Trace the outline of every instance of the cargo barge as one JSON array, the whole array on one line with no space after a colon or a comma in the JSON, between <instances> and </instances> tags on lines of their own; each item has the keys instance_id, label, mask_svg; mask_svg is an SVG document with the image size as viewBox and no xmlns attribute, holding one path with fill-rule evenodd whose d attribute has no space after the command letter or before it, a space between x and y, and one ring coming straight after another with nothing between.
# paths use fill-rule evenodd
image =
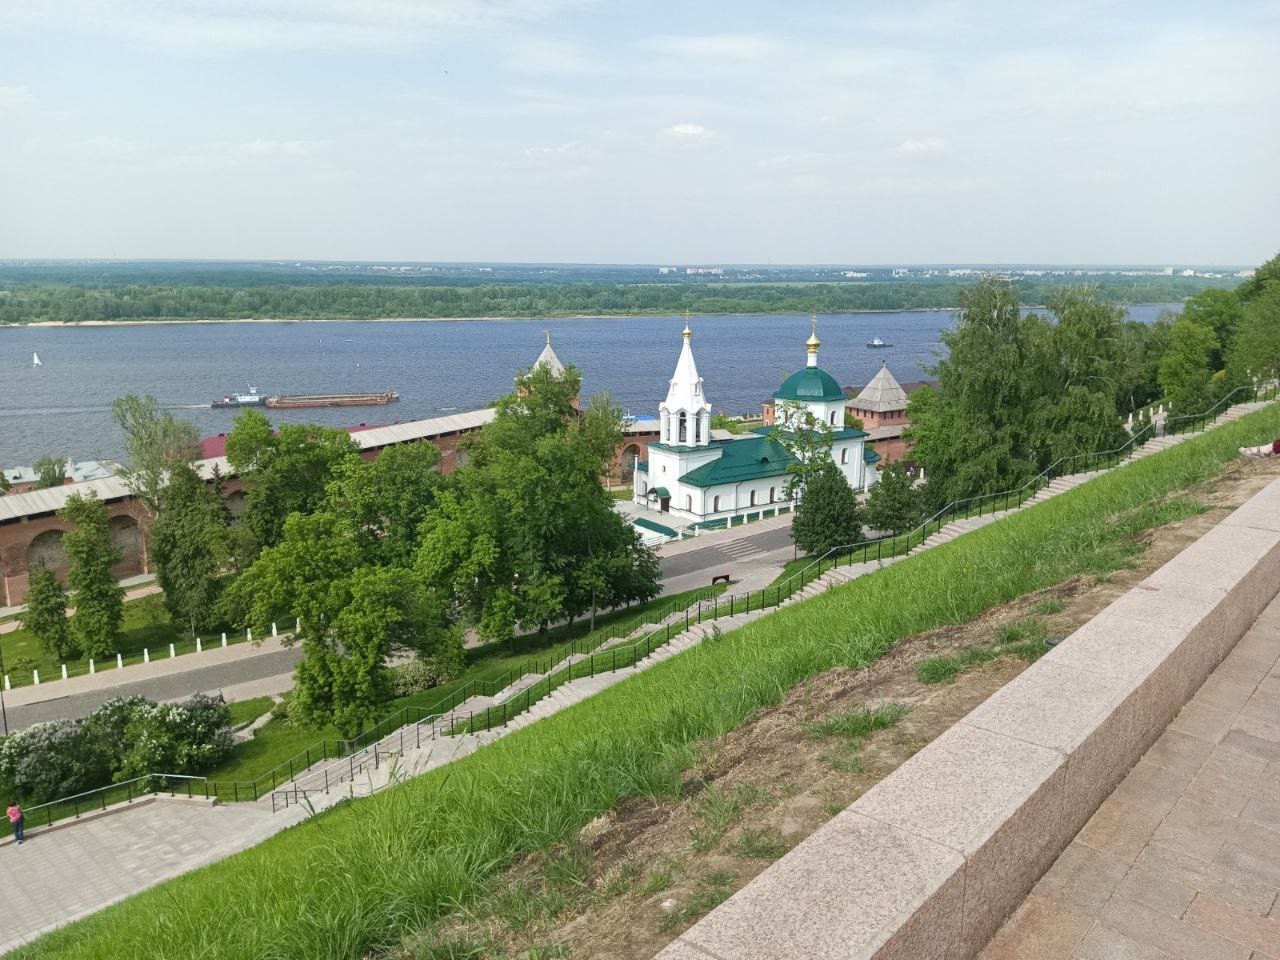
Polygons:
<instances>
[{"instance_id":1,"label":"cargo barge","mask_svg":"<svg viewBox=\"0 0 1280 960\"><path fill-rule=\"evenodd\" d=\"M209 405L214 408L257 406L292 409L327 407L384 405L399 400L398 392L388 390L374 393L263 396L252 386L247 394L233 394L214 401Z\"/></svg>"},{"instance_id":2,"label":"cargo barge","mask_svg":"<svg viewBox=\"0 0 1280 960\"><path fill-rule=\"evenodd\" d=\"M388 390L374 393L365 393L279 396L268 397L265 404L268 408L298 408L385 405L399 400L398 392Z\"/></svg>"}]
</instances>

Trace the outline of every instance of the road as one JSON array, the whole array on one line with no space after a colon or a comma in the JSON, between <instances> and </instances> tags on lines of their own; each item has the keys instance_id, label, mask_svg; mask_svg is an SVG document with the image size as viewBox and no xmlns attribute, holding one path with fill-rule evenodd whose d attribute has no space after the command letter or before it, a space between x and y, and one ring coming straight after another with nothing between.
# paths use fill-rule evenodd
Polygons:
<instances>
[{"instance_id":1,"label":"road","mask_svg":"<svg viewBox=\"0 0 1280 960\"><path fill-rule=\"evenodd\" d=\"M57 696L58 682L47 683L51 699L7 708L8 725L11 732L38 722L60 718L78 719L88 715L109 697L140 695L156 701L179 699L197 692L224 691L230 701L287 690L291 673L301 654L301 648L270 651L224 664L203 667L67 696ZM758 531L733 537L731 530L668 546L674 553L661 559L661 575L665 593L675 593L710 585L711 576L726 572L739 582L750 577L749 589L757 589L771 578L794 554L789 525L763 520ZM698 546L705 538L707 546Z\"/></svg>"}]
</instances>

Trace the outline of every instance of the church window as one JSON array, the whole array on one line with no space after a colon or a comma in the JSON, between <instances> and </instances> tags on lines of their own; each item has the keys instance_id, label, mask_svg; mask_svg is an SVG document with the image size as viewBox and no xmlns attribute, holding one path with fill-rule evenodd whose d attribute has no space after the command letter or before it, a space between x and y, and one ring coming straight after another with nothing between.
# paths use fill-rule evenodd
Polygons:
<instances>
[{"instance_id":1,"label":"church window","mask_svg":"<svg viewBox=\"0 0 1280 960\"><path fill-rule=\"evenodd\" d=\"M687 413L681 412L678 418L678 443L683 444L687 443Z\"/></svg>"},{"instance_id":2,"label":"church window","mask_svg":"<svg viewBox=\"0 0 1280 960\"><path fill-rule=\"evenodd\" d=\"M775 502L776 492L776 487L770 487L769 492L769 502L771 503Z\"/></svg>"},{"instance_id":3,"label":"church window","mask_svg":"<svg viewBox=\"0 0 1280 960\"><path fill-rule=\"evenodd\" d=\"M685 508L688 512L692 510L692 496L687 494L685 500Z\"/></svg>"},{"instance_id":4,"label":"church window","mask_svg":"<svg viewBox=\"0 0 1280 960\"><path fill-rule=\"evenodd\" d=\"M713 512L720 512L720 497L716 495L713 499Z\"/></svg>"},{"instance_id":5,"label":"church window","mask_svg":"<svg viewBox=\"0 0 1280 960\"><path fill-rule=\"evenodd\" d=\"M836 425L836 421L837 415L835 411L830 414L830 424L834 427Z\"/></svg>"},{"instance_id":6,"label":"church window","mask_svg":"<svg viewBox=\"0 0 1280 960\"><path fill-rule=\"evenodd\" d=\"M848 449L846 448L841 450L841 464L844 465L848 463Z\"/></svg>"},{"instance_id":7,"label":"church window","mask_svg":"<svg viewBox=\"0 0 1280 960\"><path fill-rule=\"evenodd\" d=\"M646 481L642 481L641 487L641 491L642 495L647 495L648 491L648 485Z\"/></svg>"},{"instance_id":8,"label":"church window","mask_svg":"<svg viewBox=\"0 0 1280 960\"><path fill-rule=\"evenodd\" d=\"M755 490L751 490L749 497L749 506L756 506L756 500L757 494Z\"/></svg>"}]
</instances>

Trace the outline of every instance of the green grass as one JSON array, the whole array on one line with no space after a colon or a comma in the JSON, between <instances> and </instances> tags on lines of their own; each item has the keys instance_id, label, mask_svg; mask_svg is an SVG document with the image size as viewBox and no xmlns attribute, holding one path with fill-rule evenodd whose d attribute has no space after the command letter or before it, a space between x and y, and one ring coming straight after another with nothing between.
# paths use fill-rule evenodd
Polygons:
<instances>
[{"instance_id":1,"label":"green grass","mask_svg":"<svg viewBox=\"0 0 1280 960\"><path fill-rule=\"evenodd\" d=\"M770 828L755 830L745 830L733 846L733 853L746 859L772 861L777 859L787 852L788 846L778 830Z\"/></svg>"},{"instance_id":2,"label":"green grass","mask_svg":"<svg viewBox=\"0 0 1280 960\"><path fill-rule=\"evenodd\" d=\"M387 950L430 928L434 920L489 893L499 872L516 857L556 845L627 796L676 797L702 743L735 728L763 707L778 703L798 682L835 666L867 666L904 637L973 619L988 609L1094 569L1116 569L1131 562L1142 547L1128 537L1133 515L1165 497L1214 478L1241 447L1280 433L1280 410L1271 407L1089 482L1044 503L729 633L717 644L702 645L445 767L374 796L334 808L241 854L171 881L17 949L14 958L170 958L357 958ZM707 882L706 903L732 886ZM226 923L227 903L236 904L236 923Z\"/></svg>"},{"instance_id":3,"label":"green grass","mask_svg":"<svg viewBox=\"0 0 1280 960\"><path fill-rule=\"evenodd\" d=\"M383 712L386 717L394 716L405 707L431 708L470 683L490 683L527 672L541 672L567 655L572 644L589 634L589 621L580 621L571 626L563 625L539 634L530 634L507 643L493 644L466 650L466 667L459 677L420 693L394 700ZM295 760L299 771L325 755L318 745L324 739L336 741L342 738L336 728L298 725L275 718L258 729L252 739L236 746L227 760L204 775L215 782L236 781L252 782ZM694 603L701 597L714 596L726 589L725 584L666 596L620 611L596 617L596 634L604 634L641 622L650 615ZM219 787L223 800L234 799L237 794ZM253 798L246 792L242 798Z\"/></svg>"},{"instance_id":4,"label":"green grass","mask_svg":"<svg viewBox=\"0 0 1280 960\"><path fill-rule=\"evenodd\" d=\"M863 707L842 713L810 725L808 729L812 735L822 737L840 737L859 742L863 741L877 731L893 726L907 713L906 709L899 704L887 703L874 708Z\"/></svg>"},{"instance_id":5,"label":"green grass","mask_svg":"<svg viewBox=\"0 0 1280 960\"><path fill-rule=\"evenodd\" d=\"M228 705L231 712L233 728L243 724L252 722L271 710L274 704L272 698L267 696L242 701L234 702Z\"/></svg>"},{"instance_id":6,"label":"green grass","mask_svg":"<svg viewBox=\"0 0 1280 960\"><path fill-rule=\"evenodd\" d=\"M1017 657L1032 663L1047 651L1044 641L1047 634L1042 623L1034 618L1004 625L1000 628L993 643L971 647L955 655L947 655L926 659L917 665L917 677L922 683L931 684L951 683L962 674L976 667L1007 656Z\"/></svg>"},{"instance_id":7,"label":"green grass","mask_svg":"<svg viewBox=\"0 0 1280 960\"><path fill-rule=\"evenodd\" d=\"M173 643L179 655L195 651L195 641L183 628L171 622L159 596L154 595L125 602L118 649L126 665L141 662L144 648L149 650L153 659L168 657L168 644ZM43 650L37 638L29 630L21 629L0 635L6 671L10 674L13 686L29 685L33 682L32 669L39 669L42 682L61 678L61 663L66 662L70 676L89 673L87 659L73 658L65 661ZM114 653L109 659L97 661L97 670L115 669L116 663ZM219 634L211 634L204 637L206 644L220 644ZM228 642L243 641L243 634L228 633Z\"/></svg>"},{"instance_id":8,"label":"green grass","mask_svg":"<svg viewBox=\"0 0 1280 960\"><path fill-rule=\"evenodd\" d=\"M1067 605L1065 600L1056 597L1052 597L1044 600L1035 605L1033 612L1038 615L1050 615L1058 613L1065 609Z\"/></svg>"}]
</instances>

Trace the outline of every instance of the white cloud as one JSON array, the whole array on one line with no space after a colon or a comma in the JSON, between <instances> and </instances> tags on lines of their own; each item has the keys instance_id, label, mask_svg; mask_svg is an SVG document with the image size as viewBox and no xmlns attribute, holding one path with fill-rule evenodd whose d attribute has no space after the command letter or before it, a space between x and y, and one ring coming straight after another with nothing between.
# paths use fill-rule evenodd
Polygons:
<instances>
[{"instance_id":1,"label":"white cloud","mask_svg":"<svg viewBox=\"0 0 1280 960\"><path fill-rule=\"evenodd\" d=\"M714 133L700 124L689 122L681 122L666 128L662 131L663 136L675 141L692 144L700 144L708 142L714 137Z\"/></svg>"},{"instance_id":2,"label":"white cloud","mask_svg":"<svg viewBox=\"0 0 1280 960\"><path fill-rule=\"evenodd\" d=\"M565 77L574 77L601 73L605 71L605 65L577 45L569 42L544 38L526 38L510 43L505 63L511 69L525 74Z\"/></svg>"},{"instance_id":3,"label":"white cloud","mask_svg":"<svg viewBox=\"0 0 1280 960\"><path fill-rule=\"evenodd\" d=\"M24 86L6 86L0 85L0 114L11 112L15 113L32 105L35 101L34 95Z\"/></svg>"},{"instance_id":4,"label":"white cloud","mask_svg":"<svg viewBox=\"0 0 1280 960\"><path fill-rule=\"evenodd\" d=\"M312 155L326 149L331 143L326 140L286 140L256 139L239 144L239 150L246 154L260 156L301 156Z\"/></svg>"},{"instance_id":5,"label":"white cloud","mask_svg":"<svg viewBox=\"0 0 1280 960\"><path fill-rule=\"evenodd\" d=\"M894 149L894 153L903 156L921 156L945 152L948 148L947 140L938 136L925 136L906 139Z\"/></svg>"},{"instance_id":6,"label":"white cloud","mask_svg":"<svg viewBox=\"0 0 1280 960\"><path fill-rule=\"evenodd\" d=\"M5 0L5 24L20 27L51 27L118 36L148 48L168 53L203 55L274 50L340 49L396 49L439 38L447 32L486 30L538 22L562 11L588 4L591 0L367 0L355 3L339 0L165 0Z\"/></svg>"},{"instance_id":7,"label":"white cloud","mask_svg":"<svg viewBox=\"0 0 1280 960\"><path fill-rule=\"evenodd\" d=\"M782 49L782 44L775 39L758 34L746 33L699 35L675 35L652 37L642 43L645 48L660 54L693 61L715 60L724 61L755 62L773 55Z\"/></svg>"}]
</instances>

